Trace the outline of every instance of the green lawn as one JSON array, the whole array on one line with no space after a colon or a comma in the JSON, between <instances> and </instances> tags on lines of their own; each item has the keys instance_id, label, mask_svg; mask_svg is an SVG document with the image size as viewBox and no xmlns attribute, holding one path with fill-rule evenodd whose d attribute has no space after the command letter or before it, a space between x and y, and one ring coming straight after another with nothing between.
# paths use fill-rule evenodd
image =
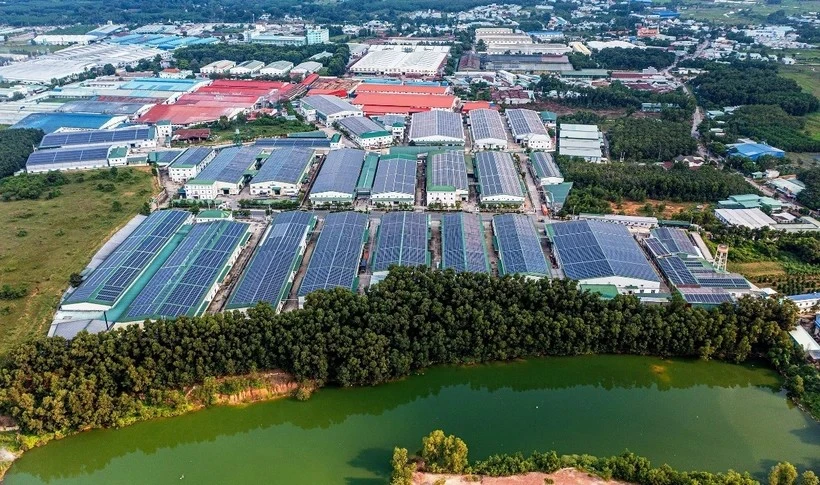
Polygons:
<instances>
[{"instance_id":1,"label":"green lawn","mask_svg":"<svg viewBox=\"0 0 820 485\"><path fill-rule=\"evenodd\" d=\"M149 169L131 169L133 176L126 181L115 182L115 192L102 192L96 189L98 183L111 183L111 180L92 180L94 172L76 173L69 175L71 183L60 187L61 195L51 200L29 200L0 202L0 210L4 216L0 220L0 285L26 285L29 294L22 299L0 301L0 356L4 355L14 346L24 340L46 333L61 295L67 286L69 274L82 270L102 244L137 213L141 207L156 191ZM112 204L116 199L123 205L120 212L112 212Z\"/></svg>"},{"instance_id":2,"label":"green lawn","mask_svg":"<svg viewBox=\"0 0 820 485\"><path fill-rule=\"evenodd\" d=\"M804 90L813 94L817 97L820 97L820 59L817 66L801 65L781 66L779 71L782 76L796 81Z\"/></svg>"}]
</instances>

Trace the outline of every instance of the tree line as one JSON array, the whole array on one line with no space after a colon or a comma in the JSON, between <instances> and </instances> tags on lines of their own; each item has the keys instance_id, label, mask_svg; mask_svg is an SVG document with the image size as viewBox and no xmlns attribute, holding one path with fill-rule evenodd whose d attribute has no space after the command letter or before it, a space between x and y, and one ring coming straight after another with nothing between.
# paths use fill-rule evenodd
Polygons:
<instances>
[{"instance_id":1,"label":"tree line","mask_svg":"<svg viewBox=\"0 0 820 485\"><path fill-rule=\"evenodd\" d=\"M612 70L641 70L652 67L660 70L672 64L675 59L675 54L664 49L650 48L643 49L637 48L616 48L605 48L594 52L589 56L579 53L569 54L568 58L575 69L600 68Z\"/></svg>"},{"instance_id":2,"label":"tree line","mask_svg":"<svg viewBox=\"0 0 820 485\"><path fill-rule=\"evenodd\" d=\"M0 370L0 410L14 418L25 433L52 433L123 424L153 413L157 406L170 406L186 399L178 390L203 382L204 378L243 374L277 368L320 385L357 386L374 385L402 377L433 365L499 361L543 355L573 355L598 353L701 357L741 362L755 355L766 355L777 349L778 363L788 368L804 359L784 330L792 327L796 310L792 305L770 300L748 298L710 310L689 307L680 299L667 306L646 306L630 295L607 301L580 289L570 280L528 280L522 277L492 278L486 275L418 268L394 268L386 279L361 296L346 290L319 291L308 295L304 310L277 314L269 304L261 304L244 314L237 312L153 322L99 334L82 333L70 341L55 336L25 343L11 353ZM803 373L799 397L820 417L820 402L810 401L820 393L820 379L813 367Z\"/></svg>"},{"instance_id":3,"label":"tree line","mask_svg":"<svg viewBox=\"0 0 820 485\"><path fill-rule=\"evenodd\" d=\"M468 463L468 445L457 436L447 435L441 430L435 430L422 440L422 447L417 456L410 456L406 448L393 448L391 485L413 485L413 473L418 469L427 472L502 477L537 472L551 474L565 468L575 468L607 480L614 480L641 485L677 484L675 485L761 485L746 472L742 473L731 470L725 473L699 472L684 472L676 470L666 464L655 468L648 459L629 452L616 456L600 458L589 455L558 455L555 451L543 452L534 451L528 457L520 453L492 455L486 459ZM812 470L805 470L799 478L797 468L789 462L780 462L770 469L768 485L819 485L820 480Z\"/></svg>"},{"instance_id":4,"label":"tree line","mask_svg":"<svg viewBox=\"0 0 820 485\"><path fill-rule=\"evenodd\" d=\"M691 135L689 123L683 122L670 121L659 119L642 119L629 117L617 120L606 133L610 140L610 152L614 158L640 162L653 162L670 161L674 156L692 154L697 148L697 143Z\"/></svg>"},{"instance_id":5,"label":"tree line","mask_svg":"<svg viewBox=\"0 0 820 485\"><path fill-rule=\"evenodd\" d=\"M542 75L539 81L533 88L544 96L554 98L566 105L579 108L593 109L626 108L636 111L641 109L642 103L660 103L685 112L685 118L690 117L695 108L695 101L680 88L674 91L663 93L632 89L618 81L612 82L609 86L595 88L572 86L563 82L555 76Z\"/></svg>"},{"instance_id":6,"label":"tree line","mask_svg":"<svg viewBox=\"0 0 820 485\"><path fill-rule=\"evenodd\" d=\"M5 130L0 130L0 178L8 177L20 170L24 168L29 155L33 152L35 147L39 145L44 135L43 131L36 129L7 129Z\"/></svg>"},{"instance_id":7,"label":"tree line","mask_svg":"<svg viewBox=\"0 0 820 485\"><path fill-rule=\"evenodd\" d=\"M806 188L797 195L797 200L806 207L810 209L816 210L820 209L820 168L816 167L800 171L797 178L806 185Z\"/></svg>"}]
</instances>

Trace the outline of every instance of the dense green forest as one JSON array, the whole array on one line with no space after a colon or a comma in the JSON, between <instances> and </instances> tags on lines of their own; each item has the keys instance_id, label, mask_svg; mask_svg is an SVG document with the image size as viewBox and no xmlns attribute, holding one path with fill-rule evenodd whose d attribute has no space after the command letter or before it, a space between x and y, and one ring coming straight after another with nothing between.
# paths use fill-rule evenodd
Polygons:
<instances>
[{"instance_id":1,"label":"dense green forest","mask_svg":"<svg viewBox=\"0 0 820 485\"><path fill-rule=\"evenodd\" d=\"M807 187L797 195L797 200L810 209L816 210L820 209L820 168L813 168L801 171L798 177Z\"/></svg>"},{"instance_id":2,"label":"dense green forest","mask_svg":"<svg viewBox=\"0 0 820 485\"><path fill-rule=\"evenodd\" d=\"M300 46L276 46L261 44L222 44L204 44L185 47L173 52L178 67L198 72L201 67L215 61L224 59L239 62L251 60L256 60L268 63L280 60L290 61L297 64L309 59L313 55L326 51L333 52L333 56L319 60L328 70L328 75L339 76L345 74L345 68L349 60L349 49L346 44L323 44Z\"/></svg>"},{"instance_id":3,"label":"dense green forest","mask_svg":"<svg viewBox=\"0 0 820 485\"><path fill-rule=\"evenodd\" d=\"M413 485L413 472L420 468L423 472L503 477L536 472L551 474L566 468L574 468L606 480L613 480L640 485L697 485L761 485L747 473L741 473L731 470L725 473L717 473L692 471L686 472L677 471L665 464L654 468L649 460L627 451L618 456L599 458L588 455L558 455L555 451L543 452L534 451L527 457L521 453L492 455L486 459L470 463L468 444L455 435L447 435L441 430L435 430L422 439L422 444L418 456L410 456L406 448L395 448L391 461L392 471L390 485ZM781 462L771 468L768 485L796 485L798 470L787 462ZM812 470L805 470L800 477L800 485L818 485L818 478ZM544 483L553 483L549 478Z\"/></svg>"},{"instance_id":4,"label":"dense green forest","mask_svg":"<svg viewBox=\"0 0 820 485\"><path fill-rule=\"evenodd\" d=\"M571 86L560 81L557 77L542 75L540 80L532 87L545 96L557 98L563 104L574 107L592 109L626 108L636 111L640 109L642 103L661 103L669 105L683 111L684 118L689 117L695 108L695 101L680 88L668 93L656 93L648 91L634 90L617 81L607 87L591 88Z\"/></svg>"},{"instance_id":5,"label":"dense green forest","mask_svg":"<svg viewBox=\"0 0 820 485\"><path fill-rule=\"evenodd\" d=\"M617 353L710 358L741 362L755 355L767 355L777 367L787 373L787 386L820 416L820 379L813 367L803 368L804 356L795 350L786 330L793 325L796 309L779 301L749 298L708 311L686 306L681 298L668 306L645 306L632 296L621 296L609 301L579 290L573 280L529 280L522 277L493 278L487 275L438 271L422 268L393 268L388 278L361 296L344 289L311 293L303 310L278 314L264 303L243 314L238 312L155 322L100 334L81 334L74 339L44 338L24 345L12 352L0 371L0 410L14 418L26 433L60 432L126 423L149 413L150 406L172 406L186 399L179 390L208 378L277 368L317 383L345 386L373 385L401 377L433 365L506 360L530 356Z\"/></svg>"},{"instance_id":6,"label":"dense green forest","mask_svg":"<svg viewBox=\"0 0 820 485\"><path fill-rule=\"evenodd\" d=\"M642 201L648 198L661 200L702 202L726 199L729 195L750 192L750 187L740 174L719 170L710 166L704 166L697 170L691 170L679 164L669 170L657 165L640 165L629 163L592 164L580 161L569 160L564 157L558 157L558 162L565 179L574 183L574 189L595 189L607 200L616 202L625 199L636 201Z\"/></svg>"},{"instance_id":7,"label":"dense green forest","mask_svg":"<svg viewBox=\"0 0 820 485\"><path fill-rule=\"evenodd\" d=\"M661 49L647 49L605 48L594 52L589 56L579 53L573 53L568 56L570 61L575 69L598 68L613 70L640 70L652 67L661 70L672 64L676 58L674 53Z\"/></svg>"},{"instance_id":8,"label":"dense green forest","mask_svg":"<svg viewBox=\"0 0 820 485\"><path fill-rule=\"evenodd\" d=\"M771 63L736 62L731 64L723 64L711 63L704 66L709 70L690 81L700 102L708 108L720 108L728 106L764 104L778 104L787 114L799 116L817 111L820 106L818 99L811 94L803 91L795 81L778 75L777 67Z\"/></svg>"},{"instance_id":9,"label":"dense green forest","mask_svg":"<svg viewBox=\"0 0 820 485\"><path fill-rule=\"evenodd\" d=\"M282 18L286 15L301 16L319 23L336 23L365 21L377 18L395 18L399 13L427 9L442 10L446 12L456 12L491 3L487 0L455 0L443 4L436 0L366 0L334 2L327 2L316 0L263 0L252 2L237 0L174 0L152 4L146 4L138 0L119 0L112 2L100 0L73 0L69 9L65 4L48 0L20 0L12 2L0 2L0 17L4 23L14 25L52 25L104 23L110 20L116 23L139 24L173 21L212 22L250 22L264 14L270 15L273 20ZM525 5L537 5L537 0L510 0L509 3Z\"/></svg>"},{"instance_id":10,"label":"dense green forest","mask_svg":"<svg viewBox=\"0 0 820 485\"><path fill-rule=\"evenodd\" d=\"M691 135L689 122L681 122L669 121L658 119L642 119L629 117L617 120L608 130L607 135L610 141L610 152L614 159L623 159L627 161L644 162L656 162L667 161L679 155L688 155L694 153L697 148L697 143Z\"/></svg>"},{"instance_id":11,"label":"dense green forest","mask_svg":"<svg viewBox=\"0 0 820 485\"><path fill-rule=\"evenodd\" d=\"M787 151L798 152L815 152L820 151L820 140L814 139L804 132L805 121L801 118L789 115L778 105L748 105L739 108L725 118L726 124L722 125L728 134L724 138L750 137L759 141L764 141L771 145ZM706 130L713 125L719 126L713 123L707 123Z\"/></svg>"},{"instance_id":12,"label":"dense green forest","mask_svg":"<svg viewBox=\"0 0 820 485\"><path fill-rule=\"evenodd\" d=\"M0 131L0 170L0 178L7 177L24 168L29 155L33 152L35 147L39 144L45 134L39 129L6 129Z\"/></svg>"}]
</instances>

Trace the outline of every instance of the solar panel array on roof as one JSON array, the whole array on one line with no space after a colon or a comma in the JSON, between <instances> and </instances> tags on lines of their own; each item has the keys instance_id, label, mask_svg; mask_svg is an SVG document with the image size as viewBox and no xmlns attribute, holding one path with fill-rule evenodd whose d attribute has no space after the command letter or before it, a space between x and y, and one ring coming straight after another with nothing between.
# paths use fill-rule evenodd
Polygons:
<instances>
[{"instance_id":1,"label":"solar panel array on roof","mask_svg":"<svg viewBox=\"0 0 820 485\"><path fill-rule=\"evenodd\" d=\"M108 144L125 143L136 141L147 140L151 138L151 129L147 127L135 127L115 130L96 130L84 131L62 132L51 133L44 136L39 146L41 148L51 148L78 145Z\"/></svg>"},{"instance_id":2,"label":"solar panel array on roof","mask_svg":"<svg viewBox=\"0 0 820 485\"><path fill-rule=\"evenodd\" d=\"M380 132L385 135L389 135L382 125L366 117L357 116L344 118L337 122L343 129L352 134L360 137L366 134Z\"/></svg>"},{"instance_id":3,"label":"solar panel array on roof","mask_svg":"<svg viewBox=\"0 0 820 485\"><path fill-rule=\"evenodd\" d=\"M365 242L365 234L368 222L366 214L355 212L330 213L326 218L298 293L299 296L304 296L313 291L338 287L354 290L358 267Z\"/></svg>"},{"instance_id":4,"label":"solar panel array on roof","mask_svg":"<svg viewBox=\"0 0 820 485\"><path fill-rule=\"evenodd\" d=\"M361 109L338 97L329 95L315 95L302 98L301 103L304 105L309 107L326 116L349 111L361 112Z\"/></svg>"},{"instance_id":5,"label":"solar panel array on roof","mask_svg":"<svg viewBox=\"0 0 820 485\"><path fill-rule=\"evenodd\" d=\"M385 158L380 158L377 169L371 193L374 194L397 193L402 194L415 194L416 178L416 160L392 156Z\"/></svg>"},{"instance_id":6,"label":"solar panel array on roof","mask_svg":"<svg viewBox=\"0 0 820 485\"><path fill-rule=\"evenodd\" d=\"M502 140L506 142L507 136L501 116L496 110L486 109L476 109L469 112L470 128L471 134L474 141L479 142L487 140Z\"/></svg>"},{"instance_id":7,"label":"solar panel array on roof","mask_svg":"<svg viewBox=\"0 0 820 485\"><path fill-rule=\"evenodd\" d=\"M532 163L539 178L563 178L559 168L550 154L545 152L533 152L530 156L531 163Z\"/></svg>"},{"instance_id":8,"label":"solar panel array on roof","mask_svg":"<svg viewBox=\"0 0 820 485\"><path fill-rule=\"evenodd\" d=\"M83 282L65 301L64 304L90 303L112 306L147 267L153 259L168 242L172 236L190 216L189 212L174 210L154 212L146 218Z\"/></svg>"},{"instance_id":9,"label":"solar panel array on roof","mask_svg":"<svg viewBox=\"0 0 820 485\"><path fill-rule=\"evenodd\" d=\"M693 304L716 305L727 302L732 302L733 300L732 295L724 289L720 288L682 288L677 291L679 291L687 303Z\"/></svg>"},{"instance_id":10,"label":"solar panel array on roof","mask_svg":"<svg viewBox=\"0 0 820 485\"><path fill-rule=\"evenodd\" d=\"M442 269L453 269L459 272L478 272L489 273L489 266L484 239L484 230L480 215L474 214L455 213L457 214L445 214L442 218Z\"/></svg>"},{"instance_id":11,"label":"solar panel array on roof","mask_svg":"<svg viewBox=\"0 0 820 485\"><path fill-rule=\"evenodd\" d=\"M422 213L408 212L389 212L383 216L378 229L378 236L374 253L372 270L375 272L388 270L389 266L395 264L405 266L415 266L428 264L428 220L426 215Z\"/></svg>"},{"instance_id":12,"label":"solar panel array on roof","mask_svg":"<svg viewBox=\"0 0 820 485\"><path fill-rule=\"evenodd\" d=\"M257 173L253 178L253 183L271 182L271 181L295 184L299 183L302 179L313 157L314 152L311 148L297 147L283 147L271 151L270 156L266 159Z\"/></svg>"},{"instance_id":13,"label":"solar panel array on roof","mask_svg":"<svg viewBox=\"0 0 820 485\"><path fill-rule=\"evenodd\" d=\"M260 147L232 147L223 149L196 177L188 182L189 184L204 183L211 183L215 181L230 183L240 183L242 180L246 171L254 166L258 157L261 153Z\"/></svg>"},{"instance_id":14,"label":"solar panel array on roof","mask_svg":"<svg viewBox=\"0 0 820 485\"><path fill-rule=\"evenodd\" d=\"M683 253L694 256L699 255L685 230L677 228L662 227L651 230L652 235L656 238L667 248L670 253Z\"/></svg>"},{"instance_id":15,"label":"solar panel array on roof","mask_svg":"<svg viewBox=\"0 0 820 485\"><path fill-rule=\"evenodd\" d=\"M192 147L187 149L180 155L172 161L168 168L180 168L193 167L198 165L210 155L214 151L210 148L204 147Z\"/></svg>"},{"instance_id":16,"label":"solar panel array on roof","mask_svg":"<svg viewBox=\"0 0 820 485\"><path fill-rule=\"evenodd\" d=\"M467 169L464 152L462 151L444 151L446 152L434 153L429 157L428 166L428 189L435 187L444 187L467 191L468 187Z\"/></svg>"},{"instance_id":17,"label":"solar panel array on roof","mask_svg":"<svg viewBox=\"0 0 820 485\"><path fill-rule=\"evenodd\" d=\"M259 302L267 302L276 308L284 298L295 273L297 262L304 249L308 233L315 223L315 215L308 212L291 211L278 214L269 226L261 242L257 247L227 305L228 309L251 307Z\"/></svg>"},{"instance_id":18,"label":"solar panel array on roof","mask_svg":"<svg viewBox=\"0 0 820 485\"><path fill-rule=\"evenodd\" d=\"M453 112L438 110L434 110L412 114L409 136L409 140L430 137L446 137L464 140L464 133L461 115Z\"/></svg>"},{"instance_id":19,"label":"solar panel array on roof","mask_svg":"<svg viewBox=\"0 0 820 485\"><path fill-rule=\"evenodd\" d=\"M512 133L516 138L531 135L541 135L548 136L548 133L538 113L532 110L524 109L507 109L505 113L509 122Z\"/></svg>"},{"instance_id":20,"label":"solar panel array on roof","mask_svg":"<svg viewBox=\"0 0 820 485\"><path fill-rule=\"evenodd\" d=\"M671 253L667 249L658 239L654 238L648 238L643 241L649 250L653 257L658 258L669 256Z\"/></svg>"},{"instance_id":21,"label":"solar panel array on roof","mask_svg":"<svg viewBox=\"0 0 820 485\"><path fill-rule=\"evenodd\" d=\"M618 276L656 282L660 280L626 226L601 221L585 220L579 220L552 224L553 240L557 254L565 273L569 278L580 280Z\"/></svg>"},{"instance_id":22,"label":"solar panel array on roof","mask_svg":"<svg viewBox=\"0 0 820 485\"><path fill-rule=\"evenodd\" d=\"M530 218L522 214L502 214L493 217L493 226L498 246L500 264L500 271L502 275L513 274L519 274L545 277L549 275L549 271L537 232Z\"/></svg>"},{"instance_id":23,"label":"solar panel array on roof","mask_svg":"<svg viewBox=\"0 0 820 485\"><path fill-rule=\"evenodd\" d=\"M95 147L71 148L59 148L47 150L39 150L31 153L28 158L26 164L27 169L38 168L41 166L51 166L55 169L71 167L74 164L80 164L90 162L106 162L110 146L93 146Z\"/></svg>"},{"instance_id":24,"label":"solar panel array on roof","mask_svg":"<svg viewBox=\"0 0 820 485\"><path fill-rule=\"evenodd\" d=\"M165 151L157 152L152 156L152 161L158 164L163 165L169 164L181 154L184 152L181 150L169 150Z\"/></svg>"},{"instance_id":25,"label":"solar panel array on roof","mask_svg":"<svg viewBox=\"0 0 820 485\"><path fill-rule=\"evenodd\" d=\"M326 138L308 138L288 137L286 138L263 138L255 141L255 146L263 147L267 148L272 147L299 146L309 148L330 148L330 140Z\"/></svg>"},{"instance_id":26,"label":"solar panel array on roof","mask_svg":"<svg viewBox=\"0 0 820 485\"><path fill-rule=\"evenodd\" d=\"M674 286L697 286L699 283L680 258L676 256L672 256L656 260L658 264L664 274Z\"/></svg>"},{"instance_id":27,"label":"solar panel array on roof","mask_svg":"<svg viewBox=\"0 0 820 485\"><path fill-rule=\"evenodd\" d=\"M703 287L713 287L729 289L747 289L751 288L750 284L742 275L734 273L697 273L694 277L696 278L697 284Z\"/></svg>"},{"instance_id":28,"label":"solar panel array on roof","mask_svg":"<svg viewBox=\"0 0 820 485\"><path fill-rule=\"evenodd\" d=\"M202 312L208 292L216 282L231 256L242 240L248 229L247 224L225 220L193 224L189 232L129 306L122 321L136 321L148 319L173 318L180 316L194 316Z\"/></svg>"},{"instance_id":29,"label":"solar panel array on roof","mask_svg":"<svg viewBox=\"0 0 820 485\"><path fill-rule=\"evenodd\" d=\"M480 184L480 192L482 198L490 196L505 195L520 197L524 196L522 189L512 156L505 152L486 151L477 153L475 157L476 163L476 169Z\"/></svg>"},{"instance_id":30,"label":"solar panel array on roof","mask_svg":"<svg viewBox=\"0 0 820 485\"><path fill-rule=\"evenodd\" d=\"M348 194L354 193L365 155L364 150L352 149L341 149L331 151L327 156L318 174L311 190L311 195L329 192L334 192Z\"/></svg>"}]
</instances>

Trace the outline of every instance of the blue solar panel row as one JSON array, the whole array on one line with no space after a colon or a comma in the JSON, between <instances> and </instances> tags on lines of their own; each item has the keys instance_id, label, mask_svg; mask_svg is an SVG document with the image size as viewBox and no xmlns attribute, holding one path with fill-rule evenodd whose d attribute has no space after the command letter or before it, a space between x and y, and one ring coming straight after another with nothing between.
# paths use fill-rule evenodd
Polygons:
<instances>
[{"instance_id":1,"label":"blue solar panel row","mask_svg":"<svg viewBox=\"0 0 820 485\"><path fill-rule=\"evenodd\" d=\"M217 221L194 224L189 232L170 256L139 293L127 310L122 321L135 321L147 319L172 318L185 315L190 316L197 314L208 295L208 291L214 285L237 246L241 243L248 229L248 224L230 221Z\"/></svg>"},{"instance_id":2,"label":"blue solar panel row","mask_svg":"<svg viewBox=\"0 0 820 485\"><path fill-rule=\"evenodd\" d=\"M664 274L669 280L672 285L677 286L697 286L698 282L680 258L676 256L669 256L671 257L662 258L657 260L659 266Z\"/></svg>"},{"instance_id":3,"label":"blue solar panel row","mask_svg":"<svg viewBox=\"0 0 820 485\"><path fill-rule=\"evenodd\" d=\"M330 152L323 163L311 190L311 195L329 192L333 192L345 194L353 194L356 188L358 179L365 157L365 151L356 149L338 149Z\"/></svg>"},{"instance_id":4,"label":"blue solar panel row","mask_svg":"<svg viewBox=\"0 0 820 485\"><path fill-rule=\"evenodd\" d=\"M228 183L241 183L245 172L255 166L257 158L261 154L261 149L257 147L232 147L223 149L190 183L217 181Z\"/></svg>"},{"instance_id":5,"label":"blue solar panel row","mask_svg":"<svg viewBox=\"0 0 820 485\"><path fill-rule=\"evenodd\" d=\"M416 160L394 157L380 158L378 165L371 193L374 194L395 193L404 194L415 194L416 178L416 168L417 164Z\"/></svg>"},{"instance_id":6,"label":"blue solar panel row","mask_svg":"<svg viewBox=\"0 0 820 485\"><path fill-rule=\"evenodd\" d=\"M174 210L155 212L145 219L66 300L64 304L93 303L112 306L149 264L153 258L190 216L189 212Z\"/></svg>"},{"instance_id":7,"label":"blue solar panel row","mask_svg":"<svg viewBox=\"0 0 820 485\"><path fill-rule=\"evenodd\" d=\"M521 214L504 214L493 216L493 226L498 246L502 274L519 274L545 277L549 275L549 268L546 262L539 238L532 221L528 216Z\"/></svg>"},{"instance_id":8,"label":"blue solar panel row","mask_svg":"<svg viewBox=\"0 0 820 485\"><path fill-rule=\"evenodd\" d=\"M442 269L453 269L459 272L489 272L489 267L484 240L483 224L479 215L475 214L468 214L459 213L455 214L447 214L442 217Z\"/></svg>"},{"instance_id":9,"label":"blue solar panel row","mask_svg":"<svg viewBox=\"0 0 820 485\"><path fill-rule=\"evenodd\" d=\"M368 222L366 214L355 212L330 213L326 218L303 280L299 289L298 295L303 296L320 289L344 288L355 290L354 285L360 260L364 245L364 237Z\"/></svg>"},{"instance_id":10,"label":"blue solar panel row","mask_svg":"<svg viewBox=\"0 0 820 485\"><path fill-rule=\"evenodd\" d=\"M84 131L62 132L51 133L44 136L40 144L40 148L51 148L76 145L108 144L123 143L150 139L151 128L146 127L134 127L130 128L113 130L96 130Z\"/></svg>"},{"instance_id":11,"label":"blue solar panel row","mask_svg":"<svg viewBox=\"0 0 820 485\"><path fill-rule=\"evenodd\" d=\"M734 273L698 273L695 277L697 280L697 284L703 287L708 287L732 289L750 289L750 284L742 275Z\"/></svg>"},{"instance_id":12,"label":"blue solar panel row","mask_svg":"<svg viewBox=\"0 0 820 485\"><path fill-rule=\"evenodd\" d=\"M253 178L253 183L274 182L278 182L296 184L300 182L308 167L313 157L314 149L295 146L275 149L265 161L257 173Z\"/></svg>"},{"instance_id":13,"label":"blue solar panel row","mask_svg":"<svg viewBox=\"0 0 820 485\"><path fill-rule=\"evenodd\" d=\"M107 159L110 146L95 147L75 148L60 148L48 150L39 150L30 154L26 163L26 167L40 165L65 164L95 161L106 161Z\"/></svg>"},{"instance_id":14,"label":"blue solar panel row","mask_svg":"<svg viewBox=\"0 0 820 485\"><path fill-rule=\"evenodd\" d=\"M428 264L428 220L426 215L422 213L408 212L390 212L383 216L378 229L378 237L374 254L373 267L374 272L387 271L390 265L415 266Z\"/></svg>"},{"instance_id":15,"label":"blue solar panel row","mask_svg":"<svg viewBox=\"0 0 820 485\"><path fill-rule=\"evenodd\" d=\"M670 253L683 253L697 257L698 253L685 230L677 228L660 227L652 230L652 235L656 238L667 248Z\"/></svg>"},{"instance_id":16,"label":"blue solar panel row","mask_svg":"<svg viewBox=\"0 0 820 485\"><path fill-rule=\"evenodd\" d=\"M259 302L267 302L277 307L282 300L287 297L285 293L295 273L296 262L304 250L309 231L317 219L313 213L293 211L280 213L276 216L267 230L263 240L258 246L252 258L246 267L236 288L228 302L227 308L248 308Z\"/></svg>"},{"instance_id":17,"label":"blue solar panel row","mask_svg":"<svg viewBox=\"0 0 820 485\"><path fill-rule=\"evenodd\" d=\"M685 301L691 304L718 305L722 303L734 301L732 295L724 289L718 288L683 288L679 290Z\"/></svg>"},{"instance_id":18,"label":"blue solar panel row","mask_svg":"<svg viewBox=\"0 0 820 485\"><path fill-rule=\"evenodd\" d=\"M265 138L254 141L256 146L267 148L295 147L312 148L330 148L330 140L326 138L305 138L291 137L289 138Z\"/></svg>"},{"instance_id":19,"label":"blue solar panel row","mask_svg":"<svg viewBox=\"0 0 820 485\"><path fill-rule=\"evenodd\" d=\"M658 258L668 256L671 254L667 249L658 239L652 238L647 238L644 242L647 247L654 258Z\"/></svg>"}]
</instances>

